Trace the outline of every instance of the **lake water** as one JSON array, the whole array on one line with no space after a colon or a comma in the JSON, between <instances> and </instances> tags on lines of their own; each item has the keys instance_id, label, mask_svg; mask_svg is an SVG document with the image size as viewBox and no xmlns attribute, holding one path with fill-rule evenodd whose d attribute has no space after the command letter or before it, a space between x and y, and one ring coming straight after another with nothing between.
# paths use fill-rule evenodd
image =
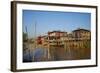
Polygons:
<instances>
[{"instance_id":1,"label":"lake water","mask_svg":"<svg viewBox=\"0 0 100 73\"><path fill-rule=\"evenodd\" d=\"M73 49L73 48L68 49L67 47L66 51L64 48L58 48L60 47L54 48L49 48L49 57L48 54L48 49L46 48L36 48L34 49L32 45L28 45L30 46L25 46L26 50L23 51L23 62L32 62L47 61L52 61L67 60L71 60L86 59L90 59L91 57L91 52L90 54L91 50L90 52L91 49L89 48L85 49L87 48L74 49L76 48Z\"/></svg>"},{"instance_id":2,"label":"lake water","mask_svg":"<svg viewBox=\"0 0 100 73\"><path fill-rule=\"evenodd\" d=\"M23 52L23 62L39 62L39 61L48 61L49 59L48 59L48 50L47 49L37 48L33 50L27 50ZM74 51L74 50L70 50L66 52L66 53L64 54L64 58L62 58L60 55L61 53L59 52L59 55L56 55L54 52L53 57L51 58L52 61L64 60L65 59L65 60L71 60L71 59L75 59L77 52ZM56 50L57 51L57 50ZM62 54L63 54L63 53Z\"/></svg>"},{"instance_id":3,"label":"lake water","mask_svg":"<svg viewBox=\"0 0 100 73\"><path fill-rule=\"evenodd\" d=\"M27 50L24 52L23 53L23 62L35 62L33 61L37 62L35 61L41 61L43 57L44 59L44 57L47 58L48 53L47 49L35 48L37 49L31 50Z\"/></svg>"}]
</instances>

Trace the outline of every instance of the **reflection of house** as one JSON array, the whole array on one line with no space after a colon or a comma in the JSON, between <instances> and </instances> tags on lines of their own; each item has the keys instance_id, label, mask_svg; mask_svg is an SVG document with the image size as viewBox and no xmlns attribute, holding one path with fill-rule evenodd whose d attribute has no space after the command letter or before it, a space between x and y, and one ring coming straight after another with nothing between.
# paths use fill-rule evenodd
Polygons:
<instances>
[{"instance_id":1,"label":"reflection of house","mask_svg":"<svg viewBox=\"0 0 100 73\"><path fill-rule=\"evenodd\" d=\"M64 44L62 40L61 39L62 37L66 37L67 36L67 32L57 31L51 31L53 32L48 32L48 41L49 47L48 47L50 55L50 59L59 60L60 59L64 59L65 58L65 54L66 52L64 48Z\"/></svg>"}]
</instances>

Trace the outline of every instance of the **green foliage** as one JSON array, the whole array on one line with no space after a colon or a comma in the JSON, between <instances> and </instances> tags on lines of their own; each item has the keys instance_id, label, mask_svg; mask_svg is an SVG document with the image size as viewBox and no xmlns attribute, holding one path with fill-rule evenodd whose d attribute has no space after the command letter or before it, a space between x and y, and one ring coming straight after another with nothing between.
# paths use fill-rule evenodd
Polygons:
<instances>
[{"instance_id":1,"label":"green foliage","mask_svg":"<svg viewBox=\"0 0 100 73\"><path fill-rule=\"evenodd\" d=\"M24 33L23 31L23 42L26 42L28 38L28 37L27 33Z\"/></svg>"},{"instance_id":2,"label":"green foliage","mask_svg":"<svg viewBox=\"0 0 100 73\"><path fill-rule=\"evenodd\" d=\"M90 41L86 41L84 44L84 48L91 48L91 44Z\"/></svg>"}]
</instances>

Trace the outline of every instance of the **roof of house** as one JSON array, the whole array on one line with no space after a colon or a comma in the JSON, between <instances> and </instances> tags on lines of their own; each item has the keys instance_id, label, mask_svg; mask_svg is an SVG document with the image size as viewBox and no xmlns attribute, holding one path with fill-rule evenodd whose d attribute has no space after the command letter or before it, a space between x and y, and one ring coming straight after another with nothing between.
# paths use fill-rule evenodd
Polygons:
<instances>
[{"instance_id":1,"label":"roof of house","mask_svg":"<svg viewBox=\"0 0 100 73\"><path fill-rule=\"evenodd\" d=\"M79 28L77 29L72 31L72 32L83 31L90 32L90 30Z\"/></svg>"},{"instance_id":2,"label":"roof of house","mask_svg":"<svg viewBox=\"0 0 100 73\"><path fill-rule=\"evenodd\" d=\"M57 33L55 32L60 33L68 33L64 31L58 31L60 30L56 31L52 31L47 33Z\"/></svg>"}]
</instances>

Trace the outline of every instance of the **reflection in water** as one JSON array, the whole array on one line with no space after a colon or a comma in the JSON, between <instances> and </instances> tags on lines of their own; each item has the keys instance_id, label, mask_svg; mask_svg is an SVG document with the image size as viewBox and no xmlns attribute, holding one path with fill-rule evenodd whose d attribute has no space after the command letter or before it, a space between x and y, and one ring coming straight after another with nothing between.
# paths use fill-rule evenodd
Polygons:
<instances>
[{"instance_id":1,"label":"reflection in water","mask_svg":"<svg viewBox=\"0 0 100 73\"><path fill-rule=\"evenodd\" d=\"M28 51L30 50L26 50L23 54L23 62L27 62L38 61L42 61L43 58L47 58L48 51L46 50L48 49L35 48L37 49L32 50Z\"/></svg>"},{"instance_id":2,"label":"reflection in water","mask_svg":"<svg viewBox=\"0 0 100 73\"><path fill-rule=\"evenodd\" d=\"M54 61L67 60L72 60L85 59L90 59L90 55L89 51L87 55L86 53L88 50L91 51L89 49L87 50L88 49L84 50L80 49L80 50L73 49L69 49L65 51L65 49L63 52L61 47L58 51L58 48L57 47L55 51L55 49L52 49L51 53L50 51L51 56L52 57L48 58L48 50L46 49L41 48L37 48L33 50L27 50L23 52L23 62L33 62L46 61Z\"/></svg>"}]
</instances>

